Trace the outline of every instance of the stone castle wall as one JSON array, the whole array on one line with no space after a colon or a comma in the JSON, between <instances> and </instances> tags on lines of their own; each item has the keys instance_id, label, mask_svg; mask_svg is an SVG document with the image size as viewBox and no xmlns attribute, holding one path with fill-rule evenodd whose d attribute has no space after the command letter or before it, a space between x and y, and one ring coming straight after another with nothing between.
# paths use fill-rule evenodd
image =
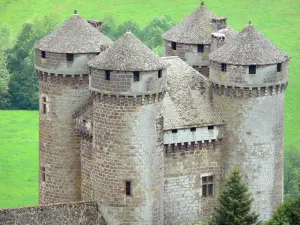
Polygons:
<instances>
[{"instance_id":1,"label":"stone castle wall","mask_svg":"<svg viewBox=\"0 0 300 225\"><path fill-rule=\"evenodd\" d=\"M205 141L206 142L186 143L188 145L165 145L165 188L164 205L165 217L164 224L167 225L182 225L181 224L195 221L199 222L211 216L217 204L216 194L219 190L219 185L221 173L221 162L220 141L215 141L211 142ZM214 195L206 197L202 196L202 181L201 176L214 175Z\"/></svg>"},{"instance_id":2,"label":"stone castle wall","mask_svg":"<svg viewBox=\"0 0 300 225\"><path fill-rule=\"evenodd\" d=\"M113 225L125 224L148 225L163 224L163 167L164 163L163 146L162 119L160 115L163 94L159 94L155 100L150 96L131 98L123 96L98 95L94 100L94 125L93 158L94 162L93 169L93 184L95 192L95 199L99 202L101 211L108 224L115 224ZM132 185L132 196L127 196L125 192L125 181L131 181Z\"/></svg>"},{"instance_id":3,"label":"stone castle wall","mask_svg":"<svg viewBox=\"0 0 300 225\"><path fill-rule=\"evenodd\" d=\"M270 218L275 207L283 201L283 155L284 141L283 137L284 131L284 86L273 92L267 88L263 88L259 91L257 88L252 90L248 89L218 87L216 85L215 90L214 99L218 106L227 123L224 138L222 149L222 163L225 170L225 175L229 173L236 163L244 172L244 179L247 183L254 198L253 209L260 214L260 220L266 220Z\"/></svg>"},{"instance_id":4,"label":"stone castle wall","mask_svg":"<svg viewBox=\"0 0 300 225\"><path fill-rule=\"evenodd\" d=\"M101 70L92 68L91 71L93 75L91 80L91 84L92 90L98 90L102 92L114 94L118 93L119 94L125 94L129 95L136 94L144 94L157 93L161 92L165 89L165 85L167 72L166 70L162 70L162 77L158 79L158 71L154 71L140 72L140 77L138 82L133 82L133 72L115 71L111 71L110 76L110 80L106 80L106 75L104 70Z\"/></svg>"},{"instance_id":5,"label":"stone castle wall","mask_svg":"<svg viewBox=\"0 0 300 225\"><path fill-rule=\"evenodd\" d=\"M85 135L81 137L81 155L80 153L81 159L81 199L84 201L89 201L93 200L93 191L94 193L92 181L93 177L92 178L93 162L93 157L92 153L93 149L92 142L92 137L90 137L86 135Z\"/></svg>"},{"instance_id":6,"label":"stone castle wall","mask_svg":"<svg viewBox=\"0 0 300 225\"><path fill-rule=\"evenodd\" d=\"M43 98L46 98L47 113L43 115L43 110L40 110L39 150L40 148L39 160L40 164L39 201L42 204L47 203L64 202L77 201L81 199L81 193L80 189L81 185L80 148L80 140L75 128L75 118L71 117L74 112L90 95L88 88L88 76L77 76L71 77L55 76L39 71L39 85L40 109L43 109ZM42 167L45 167L45 183L43 180Z\"/></svg>"},{"instance_id":7,"label":"stone castle wall","mask_svg":"<svg viewBox=\"0 0 300 225\"><path fill-rule=\"evenodd\" d=\"M194 44L176 43L176 50L171 49L171 42L165 40L164 42L165 56L178 56L184 61L192 67L196 69L201 73L207 77L208 77L209 73L208 67L209 65L209 58L208 56L210 52L210 45L204 45L204 52L202 53L197 52L197 46L198 45ZM205 67L202 69L201 71L201 67Z\"/></svg>"},{"instance_id":8,"label":"stone castle wall","mask_svg":"<svg viewBox=\"0 0 300 225\"><path fill-rule=\"evenodd\" d=\"M28 207L9 209L0 209L0 225L23 225L27 224L34 225L58 225L56 224L65 225L83 225L92 225L99 224L102 215L98 210L96 203L90 202L78 202L76 203L63 203L57 204L43 205Z\"/></svg>"}]
</instances>

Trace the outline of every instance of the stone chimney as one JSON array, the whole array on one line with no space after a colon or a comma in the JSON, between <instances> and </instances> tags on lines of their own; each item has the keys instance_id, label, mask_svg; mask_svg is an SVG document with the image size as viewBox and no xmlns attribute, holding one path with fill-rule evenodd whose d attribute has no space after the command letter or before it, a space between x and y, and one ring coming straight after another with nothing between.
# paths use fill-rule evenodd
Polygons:
<instances>
[{"instance_id":1,"label":"stone chimney","mask_svg":"<svg viewBox=\"0 0 300 225\"><path fill-rule=\"evenodd\" d=\"M227 18L225 17L214 17L213 19L212 17L212 22L213 32L215 32L219 30L224 29L227 27Z\"/></svg>"}]
</instances>

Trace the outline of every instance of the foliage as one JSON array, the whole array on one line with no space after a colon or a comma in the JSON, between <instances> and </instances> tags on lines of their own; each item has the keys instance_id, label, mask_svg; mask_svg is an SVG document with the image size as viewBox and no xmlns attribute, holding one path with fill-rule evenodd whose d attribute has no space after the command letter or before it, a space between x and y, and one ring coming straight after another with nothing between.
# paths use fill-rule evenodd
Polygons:
<instances>
[{"instance_id":1,"label":"foliage","mask_svg":"<svg viewBox=\"0 0 300 225\"><path fill-rule=\"evenodd\" d=\"M246 183L242 181L242 172L236 165L231 172L226 180L224 190L220 194L218 198L219 206L216 210L216 212L212 219L212 221L208 224L215 225L249 225L253 224L257 221L258 217L257 213L251 212L251 204L253 201L252 195L248 192L248 188Z\"/></svg>"},{"instance_id":2,"label":"foliage","mask_svg":"<svg viewBox=\"0 0 300 225\"><path fill-rule=\"evenodd\" d=\"M266 225L299 225L300 223L300 197L297 198L293 200L287 200L276 209L271 219L265 223L263 224Z\"/></svg>"},{"instance_id":3,"label":"foliage","mask_svg":"<svg viewBox=\"0 0 300 225\"><path fill-rule=\"evenodd\" d=\"M36 20L32 22L26 22L24 25L22 30L18 36L15 44L12 49L7 50L8 60L8 64L7 68L12 75L9 87L9 92L11 99L12 108L17 109L38 109L38 80L37 75L34 68L34 61L33 46L36 41L47 34L52 31L56 23L55 17L51 16L47 16L40 20Z\"/></svg>"},{"instance_id":4,"label":"foliage","mask_svg":"<svg viewBox=\"0 0 300 225\"><path fill-rule=\"evenodd\" d=\"M299 197L300 195L300 151L292 147L291 147L285 150L284 176L284 183L285 189L284 191L285 195L285 199L289 199Z\"/></svg>"},{"instance_id":5,"label":"foliage","mask_svg":"<svg viewBox=\"0 0 300 225\"><path fill-rule=\"evenodd\" d=\"M0 50L0 108L4 109L9 107L10 105L8 90L8 86L10 79L11 76L9 72L6 67L7 66L7 62L6 56L2 50Z\"/></svg>"}]
</instances>

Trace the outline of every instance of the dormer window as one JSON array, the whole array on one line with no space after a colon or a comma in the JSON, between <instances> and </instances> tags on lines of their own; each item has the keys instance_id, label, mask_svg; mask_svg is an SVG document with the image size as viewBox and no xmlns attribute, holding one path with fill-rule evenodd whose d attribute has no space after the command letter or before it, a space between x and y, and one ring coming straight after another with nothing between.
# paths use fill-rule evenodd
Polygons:
<instances>
[{"instance_id":1,"label":"dormer window","mask_svg":"<svg viewBox=\"0 0 300 225\"><path fill-rule=\"evenodd\" d=\"M282 63L278 63L277 66L277 72L281 72L282 67Z\"/></svg>"},{"instance_id":2,"label":"dormer window","mask_svg":"<svg viewBox=\"0 0 300 225\"><path fill-rule=\"evenodd\" d=\"M172 42L171 45L172 49L175 50L176 50L176 42Z\"/></svg>"},{"instance_id":3,"label":"dormer window","mask_svg":"<svg viewBox=\"0 0 300 225\"><path fill-rule=\"evenodd\" d=\"M227 65L223 63L221 65L221 70L222 72L226 72L227 70Z\"/></svg>"},{"instance_id":4,"label":"dormer window","mask_svg":"<svg viewBox=\"0 0 300 225\"><path fill-rule=\"evenodd\" d=\"M203 44L199 44L198 43L197 48L198 53L203 53L204 51L204 45Z\"/></svg>"},{"instance_id":5,"label":"dormer window","mask_svg":"<svg viewBox=\"0 0 300 225\"><path fill-rule=\"evenodd\" d=\"M256 74L256 65L250 65L249 68L249 74Z\"/></svg>"},{"instance_id":6,"label":"dormer window","mask_svg":"<svg viewBox=\"0 0 300 225\"><path fill-rule=\"evenodd\" d=\"M159 70L158 73L158 78L161 78L162 76L162 70Z\"/></svg>"},{"instance_id":7,"label":"dormer window","mask_svg":"<svg viewBox=\"0 0 300 225\"><path fill-rule=\"evenodd\" d=\"M138 82L140 80L140 76L138 71L134 72L133 73L133 80L134 82Z\"/></svg>"},{"instance_id":8,"label":"dormer window","mask_svg":"<svg viewBox=\"0 0 300 225\"><path fill-rule=\"evenodd\" d=\"M41 51L41 58L45 59L46 57L46 52L45 51Z\"/></svg>"},{"instance_id":9,"label":"dormer window","mask_svg":"<svg viewBox=\"0 0 300 225\"><path fill-rule=\"evenodd\" d=\"M67 58L67 62L73 62L74 60L74 54L71 54L67 53L66 58Z\"/></svg>"},{"instance_id":10,"label":"dormer window","mask_svg":"<svg viewBox=\"0 0 300 225\"><path fill-rule=\"evenodd\" d=\"M111 71L109 70L105 70L106 80L110 80L110 75Z\"/></svg>"},{"instance_id":11,"label":"dormer window","mask_svg":"<svg viewBox=\"0 0 300 225\"><path fill-rule=\"evenodd\" d=\"M177 129L173 129L172 132L173 133L177 133L179 131Z\"/></svg>"}]
</instances>

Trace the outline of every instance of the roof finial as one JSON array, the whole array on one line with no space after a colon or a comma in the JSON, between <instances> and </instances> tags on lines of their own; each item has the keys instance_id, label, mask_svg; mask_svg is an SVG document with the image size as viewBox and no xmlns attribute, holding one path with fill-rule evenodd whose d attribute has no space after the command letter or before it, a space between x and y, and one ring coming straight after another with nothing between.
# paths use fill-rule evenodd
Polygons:
<instances>
[{"instance_id":1,"label":"roof finial","mask_svg":"<svg viewBox=\"0 0 300 225\"><path fill-rule=\"evenodd\" d=\"M74 10L74 14L77 14L77 10Z\"/></svg>"},{"instance_id":2,"label":"roof finial","mask_svg":"<svg viewBox=\"0 0 300 225\"><path fill-rule=\"evenodd\" d=\"M201 6L204 6L204 1L202 1L201 4Z\"/></svg>"},{"instance_id":3,"label":"roof finial","mask_svg":"<svg viewBox=\"0 0 300 225\"><path fill-rule=\"evenodd\" d=\"M130 25L128 25L128 27L127 32L131 32L130 29Z\"/></svg>"},{"instance_id":4,"label":"roof finial","mask_svg":"<svg viewBox=\"0 0 300 225\"><path fill-rule=\"evenodd\" d=\"M249 20L248 25L252 25L252 22L250 21Z\"/></svg>"}]
</instances>

